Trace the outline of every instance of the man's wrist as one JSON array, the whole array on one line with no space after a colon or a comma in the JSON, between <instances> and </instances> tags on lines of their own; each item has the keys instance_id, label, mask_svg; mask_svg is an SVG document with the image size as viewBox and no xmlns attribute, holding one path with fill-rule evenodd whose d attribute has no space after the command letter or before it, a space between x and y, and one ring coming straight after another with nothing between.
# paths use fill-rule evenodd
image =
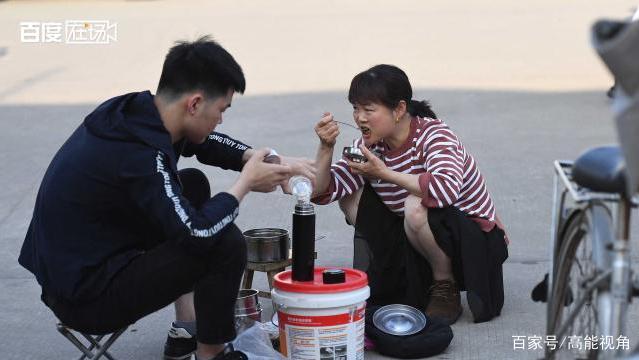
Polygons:
<instances>
[{"instance_id":1,"label":"man's wrist","mask_svg":"<svg viewBox=\"0 0 639 360\"><path fill-rule=\"evenodd\" d=\"M228 191L228 193L236 197L236 198L240 203L242 201L244 196L250 192L250 187L247 181L241 176L238 179L231 187Z\"/></svg>"},{"instance_id":2,"label":"man's wrist","mask_svg":"<svg viewBox=\"0 0 639 360\"><path fill-rule=\"evenodd\" d=\"M247 148L242 155L242 163L244 164L251 158L255 151L255 150L251 148Z\"/></svg>"}]
</instances>

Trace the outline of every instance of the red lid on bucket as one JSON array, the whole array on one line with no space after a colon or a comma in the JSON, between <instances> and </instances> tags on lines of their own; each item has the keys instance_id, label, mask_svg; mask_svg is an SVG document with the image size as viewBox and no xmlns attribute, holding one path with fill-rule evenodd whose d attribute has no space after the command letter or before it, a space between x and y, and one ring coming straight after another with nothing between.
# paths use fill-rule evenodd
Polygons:
<instances>
[{"instance_id":1,"label":"red lid on bucket","mask_svg":"<svg viewBox=\"0 0 639 360\"><path fill-rule=\"evenodd\" d=\"M346 268L332 268L316 267L314 270L314 281L296 281L292 280L292 271L289 270L281 272L274 276L274 288L284 291L291 292L320 294L325 293L343 292L360 289L368 285L368 281L366 273L358 270ZM336 269L342 270L345 274L345 282L341 283L337 283L327 284L323 282L323 274L324 270L331 270Z\"/></svg>"}]
</instances>

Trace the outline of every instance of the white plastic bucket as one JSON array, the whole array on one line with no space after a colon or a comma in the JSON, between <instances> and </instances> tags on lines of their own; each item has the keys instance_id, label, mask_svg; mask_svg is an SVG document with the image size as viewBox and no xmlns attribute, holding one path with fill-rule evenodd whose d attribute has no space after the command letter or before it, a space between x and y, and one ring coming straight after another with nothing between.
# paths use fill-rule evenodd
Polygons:
<instances>
[{"instance_id":1,"label":"white plastic bucket","mask_svg":"<svg viewBox=\"0 0 639 360\"><path fill-rule=\"evenodd\" d=\"M290 360L311 360L320 359L359 360L364 358L364 321L366 301L370 294L366 273L352 269L340 269L344 274L343 282L325 283L323 276L325 268L315 268L314 281L300 282L291 280L291 271L285 271L276 275L272 292L272 299L277 309L280 337L280 352Z\"/></svg>"}]
</instances>

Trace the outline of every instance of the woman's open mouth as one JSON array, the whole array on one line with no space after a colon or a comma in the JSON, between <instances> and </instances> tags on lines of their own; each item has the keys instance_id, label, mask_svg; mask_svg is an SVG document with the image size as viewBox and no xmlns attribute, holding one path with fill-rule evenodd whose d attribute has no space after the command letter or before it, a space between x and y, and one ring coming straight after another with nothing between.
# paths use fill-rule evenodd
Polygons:
<instances>
[{"instance_id":1,"label":"woman's open mouth","mask_svg":"<svg viewBox=\"0 0 639 360\"><path fill-rule=\"evenodd\" d=\"M360 129L364 138L369 138L371 134L371 131L369 127L363 125L359 127L361 128Z\"/></svg>"}]
</instances>

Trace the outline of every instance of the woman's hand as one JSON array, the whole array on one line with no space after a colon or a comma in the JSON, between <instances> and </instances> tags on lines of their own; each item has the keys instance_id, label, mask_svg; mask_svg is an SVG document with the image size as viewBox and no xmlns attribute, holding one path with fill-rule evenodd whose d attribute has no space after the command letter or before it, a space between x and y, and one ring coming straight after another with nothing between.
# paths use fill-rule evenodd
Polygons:
<instances>
[{"instance_id":1,"label":"woman's hand","mask_svg":"<svg viewBox=\"0 0 639 360\"><path fill-rule=\"evenodd\" d=\"M323 146L332 148L336 143L337 136L339 135L339 128L338 124L334 120L333 115L327 112L323 116L320 120L315 127L315 131L319 138L321 143Z\"/></svg>"},{"instance_id":2,"label":"woman's hand","mask_svg":"<svg viewBox=\"0 0 639 360\"><path fill-rule=\"evenodd\" d=\"M363 163L359 163L350 161L347 161L348 165L355 174L361 175L368 179L372 179L387 180L389 174L393 171L387 167L385 163L362 144L359 148L368 161Z\"/></svg>"},{"instance_id":3,"label":"woman's hand","mask_svg":"<svg viewBox=\"0 0 639 360\"><path fill-rule=\"evenodd\" d=\"M315 165L315 161L310 159L304 158L281 156L281 165L288 165L291 169L291 176L300 175L305 177L309 179L314 186L316 183L317 169ZM291 194L291 190L288 185L288 178L286 180L280 183L283 192L287 194Z\"/></svg>"}]
</instances>

